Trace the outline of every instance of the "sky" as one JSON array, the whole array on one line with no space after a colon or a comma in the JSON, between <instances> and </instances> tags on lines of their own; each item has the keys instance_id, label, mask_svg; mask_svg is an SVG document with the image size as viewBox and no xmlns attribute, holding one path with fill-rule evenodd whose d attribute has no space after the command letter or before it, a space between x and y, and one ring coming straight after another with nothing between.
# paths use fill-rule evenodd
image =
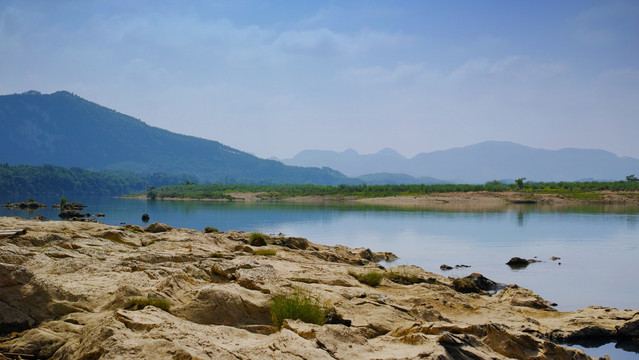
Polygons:
<instances>
[{"instance_id":1,"label":"sky","mask_svg":"<svg viewBox=\"0 0 639 360\"><path fill-rule=\"evenodd\" d=\"M0 95L36 90L45 93L65 90L163 129L213 140L264 158L289 158L306 149L343 151L349 147L365 154L391 147L408 158L420 153L465 146L489 140L512 141L536 148L555 149L570 147L608 150L621 156L639 157L639 2L574 0L554 1L283 1L29 0L0 0Z\"/></svg>"}]
</instances>

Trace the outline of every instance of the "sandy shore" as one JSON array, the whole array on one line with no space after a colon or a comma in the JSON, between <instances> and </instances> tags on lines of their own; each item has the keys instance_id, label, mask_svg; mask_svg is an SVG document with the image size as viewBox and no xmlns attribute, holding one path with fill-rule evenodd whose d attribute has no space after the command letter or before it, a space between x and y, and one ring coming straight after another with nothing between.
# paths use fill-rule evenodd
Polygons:
<instances>
[{"instance_id":1,"label":"sandy shore","mask_svg":"<svg viewBox=\"0 0 639 360\"><path fill-rule=\"evenodd\" d=\"M403 207L425 208L449 210L460 209L478 210L485 209L497 209L515 206L538 205L550 207L561 207L585 205L620 206L639 206L639 192L616 193L612 192L602 192L594 193L601 197L595 200L572 199L562 195L550 194L532 194L512 191L514 192L459 192L445 193L417 196L401 196L350 200L359 203Z\"/></svg>"}]
</instances>

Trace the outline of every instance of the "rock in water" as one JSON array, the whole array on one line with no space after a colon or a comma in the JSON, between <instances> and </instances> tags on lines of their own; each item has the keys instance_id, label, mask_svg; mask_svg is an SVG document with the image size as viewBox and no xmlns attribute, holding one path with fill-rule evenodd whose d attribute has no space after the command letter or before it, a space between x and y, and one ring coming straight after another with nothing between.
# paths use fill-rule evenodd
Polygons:
<instances>
[{"instance_id":1,"label":"rock in water","mask_svg":"<svg viewBox=\"0 0 639 360\"><path fill-rule=\"evenodd\" d=\"M66 219L81 218L85 215L75 210L63 210L58 216L63 219Z\"/></svg>"},{"instance_id":2,"label":"rock in water","mask_svg":"<svg viewBox=\"0 0 639 360\"><path fill-rule=\"evenodd\" d=\"M526 259L518 257L513 257L505 264L508 265L514 269L518 269L527 267L529 264L539 262L541 261L534 259Z\"/></svg>"},{"instance_id":3,"label":"rock in water","mask_svg":"<svg viewBox=\"0 0 639 360\"><path fill-rule=\"evenodd\" d=\"M144 223L145 221L145 223L149 221L150 220L150 216L146 213L144 214L143 214L141 218Z\"/></svg>"}]
</instances>

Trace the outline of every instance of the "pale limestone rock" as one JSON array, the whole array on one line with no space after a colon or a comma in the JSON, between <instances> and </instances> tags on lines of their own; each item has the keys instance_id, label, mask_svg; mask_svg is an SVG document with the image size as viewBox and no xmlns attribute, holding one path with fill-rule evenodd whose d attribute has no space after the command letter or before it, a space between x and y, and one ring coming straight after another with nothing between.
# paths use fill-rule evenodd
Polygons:
<instances>
[{"instance_id":1,"label":"pale limestone rock","mask_svg":"<svg viewBox=\"0 0 639 360\"><path fill-rule=\"evenodd\" d=\"M514 306L529 307L531 308L555 311L554 309L550 307L550 303L531 291L514 285L508 286L496 296L501 300L509 303Z\"/></svg>"},{"instance_id":2,"label":"pale limestone rock","mask_svg":"<svg viewBox=\"0 0 639 360\"><path fill-rule=\"evenodd\" d=\"M158 233L150 233L92 223L27 221L13 218L0 218L0 228L21 228L29 230L24 236L0 240L0 336L14 330L28 330L0 338L0 352L24 352L41 358L64 359L401 359L589 359L581 351L562 346L558 342L598 336L633 338L639 333L639 311L592 307L569 313L549 311L548 302L526 289L511 286L498 295L461 294L450 288L451 280L415 267L399 267L391 270L412 274L427 282L404 286L385 280L376 289L359 283L347 271L387 271L362 256L375 260L376 253L339 246L334 247L308 243L304 251L304 241L279 239L269 246L277 249L277 256L258 257L246 252L230 253L249 236L241 232L206 234L195 230L175 229ZM320 326L286 319L280 332L271 325L269 306L273 295L299 289L305 289L335 309L333 323ZM127 310L130 298L148 296L169 299L172 305L170 313L149 305L141 310Z\"/></svg>"}]
</instances>

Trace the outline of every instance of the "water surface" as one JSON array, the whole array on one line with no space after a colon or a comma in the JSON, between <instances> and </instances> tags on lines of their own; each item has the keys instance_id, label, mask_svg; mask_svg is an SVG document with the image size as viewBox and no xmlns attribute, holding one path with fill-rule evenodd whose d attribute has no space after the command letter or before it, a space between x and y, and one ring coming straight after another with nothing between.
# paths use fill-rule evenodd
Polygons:
<instances>
[{"instance_id":1,"label":"water surface","mask_svg":"<svg viewBox=\"0 0 639 360\"><path fill-rule=\"evenodd\" d=\"M351 247L365 247L377 251L390 251L401 257L395 264L415 264L429 271L449 276L464 276L476 271L498 282L523 286L558 304L557 310L568 311L592 305L639 309L639 286L629 278L639 273L639 208L589 206L557 209L526 205L487 211L443 211L391 209L382 207L346 205L340 206L273 202L244 203L238 202L185 201L158 201L88 197L71 199L88 205L85 211L106 213L106 217L98 219L107 224L118 225L122 223L142 225L141 214L148 213L152 222L162 222L174 226L201 230L211 225L222 231L231 230L256 231L273 234L304 237L313 242L329 245L341 244ZM38 214L57 220L57 212L49 206L57 199L43 199L49 207L30 212L0 208L0 216L19 216L28 218ZM513 270L505 264L512 256L541 260L521 270ZM456 265L460 264L471 265L468 269L441 271L440 264ZM603 348L615 359L630 354L622 351L613 356L614 344ZM562 259L555 261L549 259L554 256Z\"/></svg>"}]
</instances>

